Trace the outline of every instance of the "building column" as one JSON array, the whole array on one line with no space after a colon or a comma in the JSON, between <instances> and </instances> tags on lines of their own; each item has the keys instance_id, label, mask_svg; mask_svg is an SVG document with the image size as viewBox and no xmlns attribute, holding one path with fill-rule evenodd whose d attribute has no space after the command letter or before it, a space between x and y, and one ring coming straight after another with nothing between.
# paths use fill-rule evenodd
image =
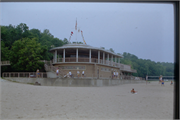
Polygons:
<instances>
[{"instance_id":1,"label":"building column","mask_svg":"<svg viewBox=\"0 0 180 120\"><path fill-rule=\"evenodd\" d=\"M91 48L89 51L89 61L91 64Z\"/></svg>"},{"instance_id":2,"label":"building column","mask_svg":"<svg viewBox=\"0 0 180 120\"><path fill-rule=\"evenodd\" d=\"M63 62L65 62L65 49L63 49Z\"/></svg>"},{"instance_id":3,"label":"building column","mask_svg":"<svg viewBox=\"0 0 180 120\"><path fill-rule=\"evenodd\" d=\"M109 66L109 54L107 54L107 59L108 63L107 63Z\"/></svg>"},{"instance_id":4,"label":"building column","mask_svg":"<svg viewBox=\"0 0 180 120\"><path fill-rule=\"evenodd\" d=\"M55 63L55 52L54 50L53 59L53 63Z\"/></svg>"},{"instance_id":5,"label":"building column","mask_svg":"<svg viewBox=\"0 0 180 120\"><path fill-rule=\"evenodd\" d=\"M111 55L111 67L113 64L113 55Z\"/></svg>"},{"instance_id":6,"label":"building column","mask_svg":"<svg viewBox=\"0 0 180 120\"><path fill-rule=\"evenodd\" d=\"M105 52L103 52L103 64L105 64Z\"/></svg>"},{"instance_id":7,"label":"building column","mask_svg":"<svg viewBox=\"0 0 180 120\"><path fill-rule=\"evenodd\" d=\"M57 50L55 50L55 64L57 61Z\"/></svg>"},{"instance_id":8,"label":"building column","mask_svg":"<svg viewBox=\"0 0 180 120\"><path fill-rule=\"evenodd\" d=\"M78 47L76 50L76 62L78 62Z\"/></svg>"},{"instance_id":9,"label":"building column","mask_svg":"<svg viewBox=\"0 0 180 120\"><path fill-rule=\"evenodd\" d=\"M100 63L100 51L98 51L98 63Z\"/></svg>"},{"instance_id":10,"label":"building column","mask_svg":"<svg viewBox=\"0 0 180 120\"><path fill-rule=\"evenodd\" d=\"M118 59L119 66L120 68L120 56Z\"/></svg>"}]
</instances>

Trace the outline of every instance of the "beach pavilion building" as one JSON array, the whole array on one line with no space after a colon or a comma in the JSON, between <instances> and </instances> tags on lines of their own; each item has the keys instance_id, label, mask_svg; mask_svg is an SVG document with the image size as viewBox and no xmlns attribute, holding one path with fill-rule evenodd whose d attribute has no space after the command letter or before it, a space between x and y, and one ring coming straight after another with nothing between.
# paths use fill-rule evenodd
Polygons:
<instances>
[{"instance_id":1,"label":"beach pavilion building","mask_svg":"<svg viewBox=\"0 0 180 120\"><path fill-rule=\"evenodd\" d=\"M71 71L75 78L77 75L77 71L79 71L81 76L82 71L84 71L86 79L87 78L95 78L100 79L98 78L107 79L112 78L113 72L118 72L118 79L123 79L122 77L128 74L131 75L132 73L136 73L138 71L131 69L131 65L125 65L120 63L120 59L124 57L123 56L101 48L94 47L84 44L71 43L60 47L57 47L50 49L50 52L53 53L54 56L52 61L52 65L58 68L65 74Z\"/></svg>"}]
</instances>

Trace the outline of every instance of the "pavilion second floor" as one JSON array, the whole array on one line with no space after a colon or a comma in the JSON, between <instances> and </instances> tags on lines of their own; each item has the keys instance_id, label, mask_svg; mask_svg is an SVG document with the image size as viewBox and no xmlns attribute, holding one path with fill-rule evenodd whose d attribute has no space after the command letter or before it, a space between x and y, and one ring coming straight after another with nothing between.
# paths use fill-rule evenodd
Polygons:
<instances>
[{"instance_id":1,"label":"pavilion second floor","mask_svg":"<svg viewBox=\"0 0 180 120\"><path fill-rule=\"evenodd\" d=\"M55 65L56 64L61 64L66 63L64 64L71 63L78 63L78 64L80 63L85 64L83 63L93 64L106 65L104 66L114 67L118 68L122 71L134 73L138 72L137 71L133 69L131 69L131 65L127 65L119 63L119 61L114 61L110 59L110 60L105 59L103 60L104 59L89 58L77 57L79 58L70 57L66 57L68 58L60 58L54 59L50 62L53 62L51 63Z\"/></svg>"}]
</instances>

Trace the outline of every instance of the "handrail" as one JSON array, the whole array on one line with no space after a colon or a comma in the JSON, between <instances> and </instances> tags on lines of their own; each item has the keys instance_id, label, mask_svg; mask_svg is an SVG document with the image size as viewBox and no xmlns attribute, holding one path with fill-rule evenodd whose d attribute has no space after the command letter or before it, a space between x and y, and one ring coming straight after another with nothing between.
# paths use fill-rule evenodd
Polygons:
<instances>
[{"instance_id":1,"label":"handrail","mask_svg":"<svg viewBox=\"0 0 180 120\"><path fill-rule=\"evenodd\" d=\"M120 63L114 62L111 63L111 61L107 60L104 61L104 63L103 63L103 59L100 59L99 64L112 65L110 66L120 67ZM65 62L76 62L76 58L66 57L65 60ZM89 62L89 58L78 58L78 62ZM96 58L91 58L91 63L98 63L98 59ZM57 63L58 63L61 62L59 63L63 62L63 58L57 58ZM53 60L52 60L54 64L55 62L54 58Z\"/></svg>"},{"instance_id":2,"label":"handrail","mask_svg":"<svg viewBox=\"0 0 180 120\"><path fill-rule=\"evenodd\" d=\"M103 61L103 59L100 59L99 64L110 65L110 66L119 67L120 69L121 70L135 72L137 72L137 70L131 69L131 65L127 65L115 62L109 61L110 60L105 60L104 64ZM76 62L76 58L75 58L67 57L69 58L65 58L65 62ZM89 58L78 58L78 62L89 62ZM53 65L51 64L55 62L53 62L54 60L53 58L52 62L50 61L51 62L48 61L41 60L41 61L46 63L47 64L49 62L49 64L47 65L51 66ZM98 63L98 59L96 58L91 58L91 63ZM61 58L57 59L58 63L59 61L63 62L63 58Z\"/></svg>"},{"instance_id":3,"label":"handrail","mask_svg":"<svg viewBox=\"0 0 180 120\"><path fill-rule=\"evenodd\" d=\"M108 60L105 60L104 64L107 65L114 66L115 67L119 67L121 71L122 70L127 71L137 72L137 70L131 69L131 65L128 65L114 62L110 63L112 62ZM65 58L65 62L76 62L76 58L72 58L68 57L69 58ZM78 58L78 62L89 62L89 58ZM54 62L43 60L41 60L41 61L46 63L47 65L52 66L52 63ZM98 63L98 59L94 58L91 58L91 63ZM102 64L103 64L103 59L100 59L99 63ZM55 71L57 69L54 69L54 73ZM64 58L60 58L58 59L62 59ZM54 60L55 59L51 60L54 61Z\"/></svg>"},{"instance_id":4,"label":"handrail","mask_svg":"<svg viewBox=\"0 0 180 120\"><path fill-rule=\"evenodd\" d=\"M39 78L47 78L47 73L45 72L39 72L39 74L38 74L35 72L4 72L3 74L2 72L2 77L23 77L34 78L38 77Z\"/></svg>"},{"instance_id":5,"label":"handrail","mask_svg":"<svg viewBox=\"0 0 180 120\"><path fill-rule=\"evenodd\" d=\"M10 65L10 61L1 61L0 65L1 64L2 65Z\"/></svg>"},{"instance_id":6,"label":"handrail","mask_svg":"<svg viewBox=\"0 0 180 120\"><path fill-rule=\"evenodd\" d=\"M46 71L50 71L56 73L57 67L53 66L51 65L53 64L47 65L45 62L44 66ZM62 70L61 69L60 67L59 76L62 77L64 75Z\"/></svg>"}]
</instances>

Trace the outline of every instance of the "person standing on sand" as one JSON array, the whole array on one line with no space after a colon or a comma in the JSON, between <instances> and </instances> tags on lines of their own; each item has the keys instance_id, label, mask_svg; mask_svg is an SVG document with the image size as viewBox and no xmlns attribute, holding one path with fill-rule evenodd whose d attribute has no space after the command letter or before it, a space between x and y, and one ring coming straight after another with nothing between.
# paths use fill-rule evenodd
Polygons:
<instances>
[{"instance_id":1,"label":"person standing on sand","mask_svg":"<svg viewBox=\"0 0 180 120\"><path fill-rule=\"evenodd\" d=\"M162 79L162 83L161 86L164 86L164 81Z\"/></svg>"},{"instance_id":2,"label":"person standing on sand","mask_svg":"<svg viewBox=\"0 0 180 120\"><path fill-rule=\"evenodd\" d=\"M174 84L173 83L172 79L170 85Z\"/></svg>"},{"instance_id":3,"label":"person standing on sand","mask_svg":"<svg viewBox=\"0 0 180 120\"><path fill-rule=\"evenodd\" d=\"M56 71L57 79L58 77L59 71L58 67Z\"/></svg>"},{"instance_id":4,"label":"person standing on sand","mask_svg":"<svg viewBox=\"0 0 180 120\"><path fill-rule=\"evenodd\" d=\"M159 79L159 83L163 82L162 81L162 75L160 75Z\"/></svg>"},{"instance_id":5,"label":"person standing on sand","mask_svg":"<svg viewBox=\"0 0 180 120\"><path fill-rule=\"evenodd\" d=\"M40 75L39 70L38 68L36 72L37 73L37 77L39 77L39 73Z\"/></svg>"}]
</instances>

